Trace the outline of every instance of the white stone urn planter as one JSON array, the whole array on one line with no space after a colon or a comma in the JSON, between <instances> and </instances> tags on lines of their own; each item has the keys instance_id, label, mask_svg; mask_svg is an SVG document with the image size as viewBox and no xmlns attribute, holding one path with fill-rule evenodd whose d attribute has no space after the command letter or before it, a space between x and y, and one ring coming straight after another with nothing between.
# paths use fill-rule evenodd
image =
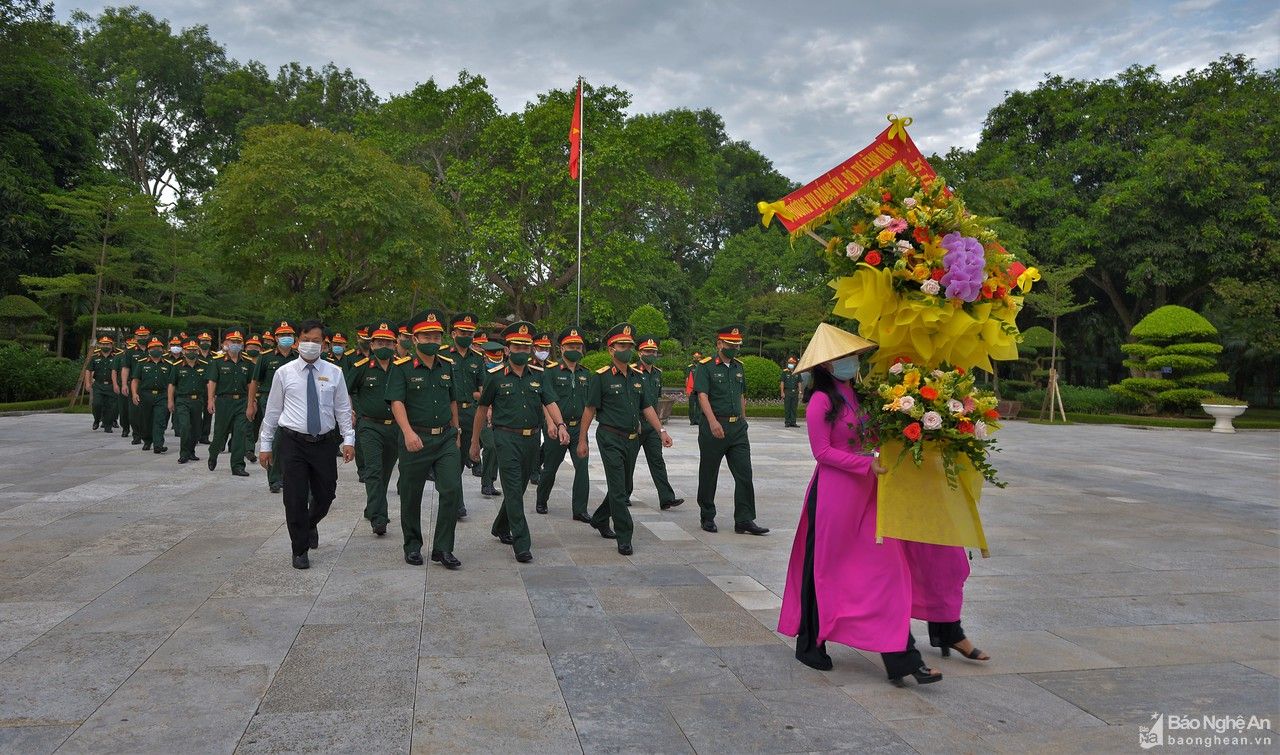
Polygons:
<instances>
[{"instance_id":1,"label":"white stone urn planter","mask_svg":"<svg viewBox=\"0 0 1280 755\"><path fill-rule=\"evenodd\" d=\"M1248 408L1246 404L1232 404L1202 403L1201 405L1204 411L1215 419L1215 423L1210 431L1218 433L1236 433L1233 423L1233 419L1241 415Z\"/></svg>"}]
</instances>

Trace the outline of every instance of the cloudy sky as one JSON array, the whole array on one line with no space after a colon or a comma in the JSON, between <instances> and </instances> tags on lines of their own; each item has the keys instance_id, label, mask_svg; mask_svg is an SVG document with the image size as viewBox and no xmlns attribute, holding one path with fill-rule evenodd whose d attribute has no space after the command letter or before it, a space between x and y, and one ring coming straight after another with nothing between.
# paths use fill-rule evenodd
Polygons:
<instances>
[{"instance_id":1,"label":"cloudy sky","mask_svg":"<svg viewBox=\"0 0 1280 755\"><path fill-rule=\"evenodd\" d=\"M914 116L913 137L925 153L975 145L986 113L1011 90L1033 88L1046 72L1081 78L1108 78L1132 64L1156 65L1165 76L1184 72L1232 51L1250 55L1264 68L1280 68L1280 4L1272 0L1066 0L1060 3L1031 0L868 2L864 0L743 2L723 0L537 0L471 0L467 3L409 0L131 0L178 27L205 24L235 59L259 59L272 68L293 59L317 67L331 60L366 79L381 96L402 92L431 77L448 84L463 67L486 77L503 110L516 110L541 90L570 87L579 74L596 84L615 84L633 93L636 113L681 106L713 108L724 116L731 137L750 141L793 180L808 181L856 151L884 127L887 112ZM58 1L58 13L65 17L77 6L93 14L109 3Z\"/></svg>"}]
</instances>

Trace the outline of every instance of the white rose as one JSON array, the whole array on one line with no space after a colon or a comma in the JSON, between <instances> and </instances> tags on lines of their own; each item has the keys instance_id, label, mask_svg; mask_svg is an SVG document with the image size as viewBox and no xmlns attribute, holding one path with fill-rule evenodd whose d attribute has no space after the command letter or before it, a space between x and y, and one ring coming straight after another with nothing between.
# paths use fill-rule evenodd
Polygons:
<instances>
[{"instance_id":1,"label":"white rose","mask_svg":"<svg viewBox=\"0 0 1280 755\"><path fill-rule=\"evenodd\" d=\"M863 253L864 249L861 245L855 242L850 242L846 247L846 256L850 259L855 261L859 259Z\"/></svg>"},{"instance_id":2,"label":"white rose","mask_svg":"<svg viewBox=\"0 0 1280 755\"><path fill-rule=\"evenodd\" d=\"M881 214L873 220L873 225L878 228L885 228L894 220L888 215Z\"/></svg>"},{"instance_id":3,"label":"white rose","mask_svg":"<svg viewBox=\"0 0 1280 755\"><path fill-rule=\"evenodd\" d=\"M903 200L904 206L908 208L914 208L917 204L917 200L912 197L909 197Z\"/></svg>"},{"instance_id":4,"label":"white rose","mask_svg":"<svg viewBox=\"0 0 1280 755\"><path fill-rule=\"evenodd\" d=\"M978 439L985 439L988 435L988 429L986 423L982 421L976 421L974 429L974 436Z\"/></svg>"},{"instance_id":5,"label":"white rose","mask_svg":"<svg viewBox=\"0 0 1280 755\"><path fill-rule=\"evenodd\" d=\"M941 379L945 374L941 369L936 369L931 372L931 375L935 378Z\"/></svg>"},{"instance_id":6,"label":"white rose","mask_svg":"<svg viewBox=\"0 0 1280 755\"><path fill-rule=\"evenodd\" d=\"M889 369L890 374L898 375L903 372L903 367L901 363L894 363Z\"/></svg>"},{"instance_id":7,"label":"white rose","mask_svg":"<svg viewBox=\"0 0 1280 755\"><path fill-rule=\"evenodd\" d=\"M955 399L950 399L947 404L948 410L957 415L963 414L964 410L963 403Z\"/></svg>"},{"instance_id":8,"label":"white rose","mask_svg":"<svg viewBox=\"0 0 1280 755\"><path fill-rule=\"evenodd\" d=\"M915 405L915 401L913 397L909 396L904 396L899 399L899 410L905 413L909 413L911 409L913 409Z\"/></svg>"},{"instance_id":9,"label":"white rose","mask_svg":"<svg viewBox=\"0 0 1280 755\"><path fill-rule=\"evenodd\" d=\"M941 428L942 424L942 417L937 411L929 411L924 413L921 419L924 429L929 430L936 430Z\"/></svg>"},{"instance_id":10,"label":"white rose","mask_svg":"<svg viewBox=\"0 0 1280 755\"><path fill-rule=\"evenodd\" d=\"M903 239L896 242L896 247L899 252L904 252L912 250L912 245L910 241Z\"/></svg>"},{"instance_id":11,"label":"white rose","mask_svg":"<svg viewBox=\"0 0 1280 755\"><path fill-rule=\"evenodd\" d=\"M939 294L940 290L941 290L940 285L936 280L928 279L921 283L921 291L926 294L931 296Z\"/></svg>"}]
</instances>

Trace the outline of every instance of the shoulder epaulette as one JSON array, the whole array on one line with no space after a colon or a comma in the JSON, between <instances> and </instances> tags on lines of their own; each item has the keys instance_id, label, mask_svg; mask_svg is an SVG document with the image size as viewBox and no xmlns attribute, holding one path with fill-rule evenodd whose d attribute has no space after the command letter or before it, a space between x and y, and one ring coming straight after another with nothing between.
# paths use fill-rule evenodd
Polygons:
<instances>
[{"instance_id":1,"label":"shoulder epaulette","mask_svg":"<svg viewBox=\"0 0 1280 755\"><path fill-rule=\"evenodd\" d=\"M393 364L400 365L405 363L411 361L412 357L408 356L404 356L393 359Z\"/></svg>"},{"instance_id":2,"label":"shoulder epaulette","mask_svg":"<svg viewBox=\"0 0 1280 755\"><path fill-rule=\"evenodd\" d=\"M182 360L178 359L176 360L165 360L169 365L173 366L177 366Z\"/></svg>"},{"instance_id":3,"label":"shoulder epaulette","mask_svg":"<svg viewBox=\"0 0 1280 755\"><path fill-rule=\"evenodd\" d=\"M454 364L453 359L441 353L437 353L436 357L451 365Z\"/></svg>"},{"instance_id":4,"label":"shoulder epaulette","mask_svg":"<svg viewBox=\"0 0 1280 755\"><path fill-rule=\"evenodd\" d=\"M487 370L490 374L502 371L505 367L505 364L500 364L496 366Z\"/></svg>"},{"instance_id":5,"label":"shoulder epaulette","mask_svg":"<svg viewBox=\"0 0 1280 755\"><path fill-rule=\"evenodd\" d=\"M256 364L257 357L252 356L248 355L242 355L242 358L247 360L252 364Z\"/></svg>"},{"instance_id":6,"label":"shoulder epaulette","mask_svg":"<svg viewBox=\"0 0 1280 755\"><path fill-rule=\"evenodd\" d=\"M365 357L355 362L353 366L358 367L362 366L369 362L369 358Z\"/></svg>"},{"instance_id":7,"label":"shoulder epaulette","mask_svg":"<svg viewBox=\"0 0 1280 755\"><path fill-rule=\"evenodd\" d=\"M609 371L612 365L606 365L594 371L598 374L603 374Z\"/></svg>"},{"instance_id":8,"label":"shoulder epaulette","mask_svg":"<svg viewBox=\"0 0 1280 755\"><path fill-rule=\"evenodd\" d=\"M548 369L559 366L559 362L552 360L545 363L544 368Z\"/></svg>"},{"instance_id":9,"label":"shoulder epaulette","mask_svg":"<svg viewBox=\"0 0 1280 755\"><path fill-rule=\"evenodd\" d=\"M225 359L224 355L220 352L214 354L209 358L212 360L216 360Z\"/></svg>"},{"instance_id":10,"label":"shoulder epaulette","mask_svg":"<svg viewBox=\"0 0 1280 755\"><path fill-rule=\"evenodd\" d=\"M705 364L713 361L713 357L706 357L699 362L701 364Z\"/></svg>"},{"instance_id":11,"label":"shoulder epaulette","mask_svg":"<svg viewBox=\"0 0 1280 755\"><path fill-rule=\"evenodd\" d=\"M530 364L529 363L528 367L536 371L544 371L544 367L536 365Z\"/></svg>"},{"instance_id":12,"label":"shoulder epaulette","mask_svg":"<svg viewBox=\"0 0 1280 755\"><path fill-rule=\"evenodd\" d=\"M197 358L197 363L207 365L209 362L209 360L202 358Z\"/></svg>"}]
</instances>

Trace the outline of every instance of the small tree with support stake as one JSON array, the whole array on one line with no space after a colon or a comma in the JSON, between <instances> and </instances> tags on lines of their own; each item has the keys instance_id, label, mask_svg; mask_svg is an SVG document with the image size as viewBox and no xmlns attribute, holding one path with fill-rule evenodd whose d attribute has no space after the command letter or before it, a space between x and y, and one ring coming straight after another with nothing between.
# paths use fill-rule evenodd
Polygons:
<instances>
[{"instance_id":1,"label":"small tree with support stake","mask_svg":"<svg viewBox=\"0 0 1280 755\"><path fill-rule=\"evenodd\" d=\"M1049 421L1053 423L1056 413L1060 413L1062 420L1066 422L1066 414L1059 389L1057 364L1059 359L1058 321L1062 317L1087 308L1095 302L1092 298L1084 302L1076 302L1073 284L1093 263L1066 264L1055 268L1040 268L1041 280L1034 297L1029 296L1025 302L1037 315L1052 320L1052 340L1046 394L1040 412L1040 419L1044 419L1047 408Z\"/></svg>"}]
</instances>

